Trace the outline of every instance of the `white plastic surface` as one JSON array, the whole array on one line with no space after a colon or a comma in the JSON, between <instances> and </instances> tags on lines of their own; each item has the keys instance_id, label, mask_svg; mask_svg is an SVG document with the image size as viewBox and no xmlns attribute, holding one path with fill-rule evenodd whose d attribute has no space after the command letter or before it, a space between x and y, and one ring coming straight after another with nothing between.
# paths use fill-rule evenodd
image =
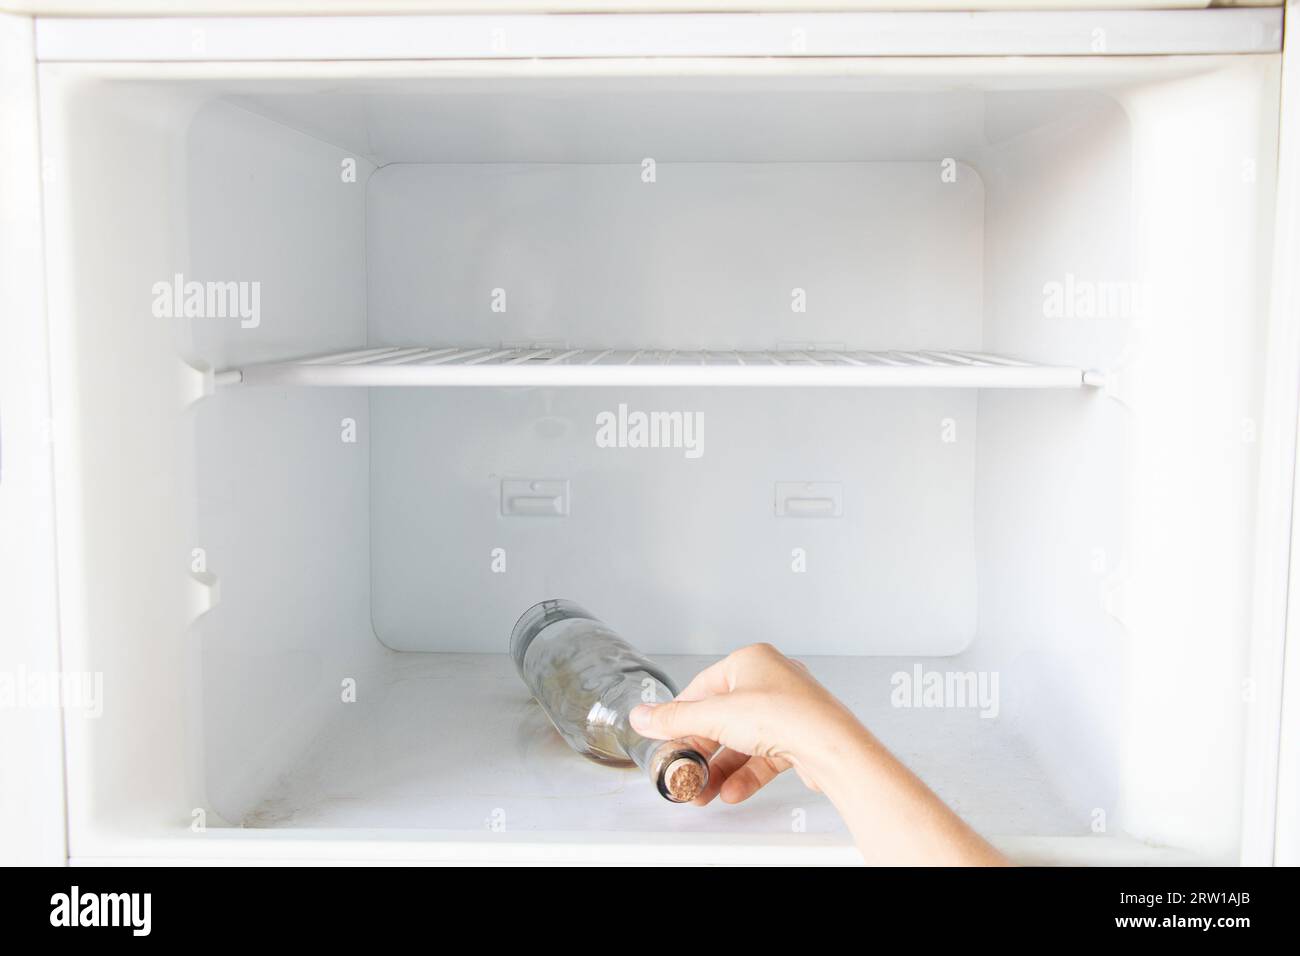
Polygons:
<instances>
[{"instance_id":1,"label":"white plastic surface","mask_svg":"<svg viewBox=\"0 0 1300 956\"><path fill-rule=\"evenodd\" d=\"M58 625L48 350L43 275L36 75L31 22L0 14L0 155L4 176L0 183L0 754L0 865L60 865L66 858L62 725L62 712L46 695L59 671ZM74 721L93 709L92 705L69 713ZM84 685L93 693L93 679Z\"/></svg>"},{"instance_id":2,"label":"white plastic surface","mask_svg":"<svg viewBox=\"0 0 1300 956\"><path fill-rule=\"evenodd\" d=\"M343 15L486 13L532 11L555 13L590 12L603 13L692 11L701 9L746 12L800 9L799 0L593 0L383 0L6 0L4 9L48 16L83 16L87 15L140 16L155 14L177 16L253 14L318 15L324 13ZM936 0L918 0L905 4L900 0L820 0L819 10L892 10L904 5L911 10L1084 9L1126 8L1132 0ZM1192 9L1211 5L1211 0L1144 0L1143 9L1173 8ZM1236 6L1281 6L1281 0L1233 0Z\"/></svg>"},{"instance_id":3,"label":"white plastic surface","mask_svg":"<svg viewBox=\"0 0 1300 956\"><path fill-rule=\"evenodd\" d=\"M400 651L502 652L517 616L534 602L555 596L579 600L649 653L718 654L753 641L767 640L802 654L953 654L977 635L975 471L979 443L976 391L911 389L901 401L892 390L598 389L375 389L371 391L371 590L374 628L383 644ZM699 458L682 448L599 447L594 440L596 417L624 402L640 410L686 410L704 420ZM502 519L498 506L500 479L527 475L569 479L569 516L554 521ZM801 474L843 484L842 518L830 521L790 521L774 515L773 483ZM956 434L945 442L945 420Z\"/></svg>"},{"instance_id":4,"label":"white plastic surface","mask_svg":"<svg viewBox=\"0 0 1300 956\"><path fill-rule=\"evenodd\" d=\"M1275 52L1281 48L1282 17L1279 9L1218 9L1214 10L1058 10L1027 12L824 12L664 15L536 15L338 18L265 17L256 19L190 18L44 19L39 22L38 55L43 60L217 60L639 57L774 56L1098 55L1187 54Z\"/></svg>"},{"instance_id":5,"label":"white plastic surface","mask_svg":"<svg viewBox=\"0 0 1300 956\"><path fill-rule=\"evenodd\" d=\"M1296 499L1297 448L1296 417L1300 378L1300 278L1293 266L1300 254L1300 46L1293 42L1284 57L1283 110L1279 158L1277 209L1265 396L1265 420L1271 423L1264 434L1261 453L1255 617L1250 664L1250 673L1265 676L1255 684L1256 698L1248 718L1248 744L1245 760L1247 784L1243 807L1243 860L1251 864L1300 865L1300 816L1292 811L1300 802L1300 613L1300 557L1294 546L1300 539L1300 508ZM1288 9L1295 37L1300 6L1293 0Z\"/></svg>"}]
</instances>

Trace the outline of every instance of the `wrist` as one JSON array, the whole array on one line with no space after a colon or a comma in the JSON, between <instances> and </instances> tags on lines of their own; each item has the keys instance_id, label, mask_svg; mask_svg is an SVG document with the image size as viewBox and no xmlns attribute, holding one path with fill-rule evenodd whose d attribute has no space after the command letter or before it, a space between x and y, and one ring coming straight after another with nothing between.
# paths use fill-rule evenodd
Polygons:
<instances>
[{"instance_id":1,"label":"wrist","mask_svg":"<svg viewBox=\"0 0 1300 956\"><path fill-rule=\"evenodd\" d=\"M861 783L864 772L871 773L879 764L884 750L871 734L851 713L844 711L810 729L804 734L801 744L794 752L794 761L804 774L816 782L818 788L835 803L837 796Z\"/></svg>"}]
</instances>

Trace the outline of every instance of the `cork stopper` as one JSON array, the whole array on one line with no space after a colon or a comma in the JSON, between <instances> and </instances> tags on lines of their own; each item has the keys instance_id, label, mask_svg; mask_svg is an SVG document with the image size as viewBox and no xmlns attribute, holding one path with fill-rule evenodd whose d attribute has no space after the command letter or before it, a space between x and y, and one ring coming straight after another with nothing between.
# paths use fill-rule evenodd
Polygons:
<instances>
[{"instance_id":1,"label":"cork stopper","mask_svg":"<svg viewBox=\"0 0 1300 956\"><path fill-rule=\"evenodd\" d=\"M668 765L664 775L665 785L670 799L679 803L689 802L697 797L704 789L707 782L707 775L694 760L688 757L679 757Z\"/></svg>"},{"instance_id":2,"label":"cork stopper","mask_svg":"<svg viewBox=\"0 0 1300 956\"><path fill-rule=\"evenodd\" d=\"M689 803L703 792L708 782L709 772L707 759L689 742L681 740L662 743L652 757L648 766L650 777L663 797L673 803Z\"/></svg>"}]
</instances>

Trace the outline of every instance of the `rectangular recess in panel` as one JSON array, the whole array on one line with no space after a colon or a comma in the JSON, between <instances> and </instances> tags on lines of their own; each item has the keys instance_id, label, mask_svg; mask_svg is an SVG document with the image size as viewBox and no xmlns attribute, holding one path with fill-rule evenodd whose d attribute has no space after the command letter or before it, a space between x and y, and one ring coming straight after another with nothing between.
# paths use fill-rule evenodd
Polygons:
<instances>
[{"instance_id":1,"label":"rectangular recess in panel","mask_svg":"<svg viewBox=\"0 0 1300 956\"><path fill-rule=\"evenodd\" d=\"M543 480L539 479L503 479L501 483L501 516L506 517L566 517L569 513L569 482L564 479Z\"/></svg>"},{"instance_id":2,"label":"rectangular recess in panel","mask_svg":"<svg viewBox=\"0 0 1300 956\"><path fill-rule=\"evenodd\" d=\"M837 482L796 482L785 481L775 483L775 513L777 517L810 518L823 518L840 517L843 513L843 486Z\"/></svg>"}]
</instances>

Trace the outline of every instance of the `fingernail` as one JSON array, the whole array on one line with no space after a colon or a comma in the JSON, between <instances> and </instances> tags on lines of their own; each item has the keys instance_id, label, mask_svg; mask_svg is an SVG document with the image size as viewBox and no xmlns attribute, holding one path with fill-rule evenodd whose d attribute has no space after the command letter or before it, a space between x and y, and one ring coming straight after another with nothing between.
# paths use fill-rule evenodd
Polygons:
<instances>
[{"instance_id":1,"label":"fingernail","mask_svg":"<svg viewBox=\"0 0 1300 956\"><path fill-rule=\"evenodd\" d=\"M652 705L645 704L641 704L633 708L629 715L629 720L634 729L640 731L648 728L650 720Z\"/></svg>"}]
</instances>

